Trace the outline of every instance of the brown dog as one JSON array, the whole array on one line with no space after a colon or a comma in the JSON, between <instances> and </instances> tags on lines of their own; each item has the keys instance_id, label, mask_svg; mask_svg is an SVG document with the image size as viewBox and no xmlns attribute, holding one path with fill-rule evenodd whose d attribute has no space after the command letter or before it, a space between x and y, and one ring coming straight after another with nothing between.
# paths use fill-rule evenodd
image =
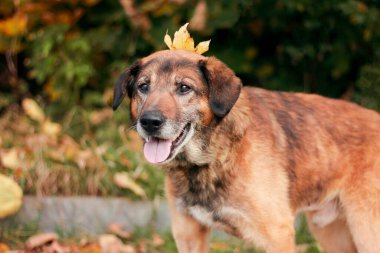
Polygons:
<instances>
[{"instance_id":1,"label":"brown dog","mask_svg":"<svg viewBox=\"0 0 380 253\"><path fill-rule=\"evenodd\" d=\"M207 236L211 227L219 228L243 239L252 241L267 252L276 253L295 253L293 221L297 213L305 211L310 229L325 251L329 253L380 253L380 114L348 102L325 98L315 95L267 91L259 88L243 88L240 80L225 64L213 57L205 57L189 51L171 51L160 51L138 61L124 72L115 86L114 109L120 104L125 94L131 98L130 103L131 118L136 124L137 131L145 141L144 154L148 161L162 165L166 171L166 190L171 210L173 235L180 253L199 253L208 252Z\"/></svg>"}]
</instances>

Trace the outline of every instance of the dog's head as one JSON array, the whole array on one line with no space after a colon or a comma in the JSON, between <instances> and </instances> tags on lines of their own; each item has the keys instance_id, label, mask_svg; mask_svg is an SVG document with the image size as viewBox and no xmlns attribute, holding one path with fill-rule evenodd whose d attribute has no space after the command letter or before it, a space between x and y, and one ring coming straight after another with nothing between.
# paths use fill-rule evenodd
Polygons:
<instances>
[{"instance_id":1,"label":"dog's head","mask_svg":"<svg viewBox=\"0 0 380 253\"><path fill-rule=\"evenodd\" d=\"M113 109L117 109L126 94L130 97L130 108L131 118L136 124L137 131L145 141L144 152L146 159L152 163L165 163L173 159L192 139L197 130L219 121L229 113L239 96L241 88L241 82L229 68L213 56L208 58L192 52L182 50L168 51L160 51L138 61L126 70L115 84Z\"/></svg>"}]
</instances>

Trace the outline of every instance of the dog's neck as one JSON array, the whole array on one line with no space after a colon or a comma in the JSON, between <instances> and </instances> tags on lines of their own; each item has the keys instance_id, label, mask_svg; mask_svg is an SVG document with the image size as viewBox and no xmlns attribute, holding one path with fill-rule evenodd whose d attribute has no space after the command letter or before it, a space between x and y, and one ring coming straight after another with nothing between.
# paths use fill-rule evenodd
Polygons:
<instances>
[{"instance_id":1,"label":"dog's neck","mask_svg":"<svg viewBox=\"0 0 380 253\"><path fill-rule=\"evenodd\" d=\"M235 105L228 115L218 122L214 122L212 126L204 127L197 132L192 141L188 144L186 149L181 153L171 162L164 166L168 175L175 183L174 187L176 192L175 195L185 201L187 205L192 205L192 199L202 203L206 206L211 205L210 208L218 199L212 200L218 196L222 196L229 183L226 179L233 179L235 167L234 158L230 154L238 154L234 150L239 148L241 144L240 142L248 128L250 120L249 115L249 108L244 108L245 100L249 98L243 92Z\"/></svg>"}]
</instances>

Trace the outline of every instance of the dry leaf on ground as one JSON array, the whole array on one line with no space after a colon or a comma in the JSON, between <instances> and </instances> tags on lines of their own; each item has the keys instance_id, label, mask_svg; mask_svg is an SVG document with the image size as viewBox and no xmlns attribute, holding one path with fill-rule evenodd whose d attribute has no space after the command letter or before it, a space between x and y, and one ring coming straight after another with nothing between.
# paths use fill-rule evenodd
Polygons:
<instances>
[{"instance_id":1,"label":"dry leaf on ground","mask_svg":"<svg viewBox=\"0 0 380 253\"><path fill-rule=\"evenodd\" d=\"M121 248L121 253L135 253L137 252L135 248L131 245L123 245Z\"/></svg>"},{"instance_id":2,"label":"dry leaf on ground","mask_svg":"<svg viewBox=\"0 0 380 253\"><path fill-rule=\"evenodd\" d=\"M54 233L41 233L43 234L39 234L31 236L25 243L26 250L27 249L34 249L38 247L41 247L49 243L51 243L57 240L58 240L58 235Z\"/></svg>"},{"instance_id":3,"label":"dry leaf on ground","mask_svg":"<svg viewBox=\"0 0 380 253\"><path fill-rule=\"evenodd\" d=\"M45 120L45 115L43 111L36 101L32 99L27 98L22 101L22 106L26 114L32 119L41 123Z\"/></svg>"},{"instance_id":4,"label":"dry leaf on ground","mask_svg":"<svg viewBox=\"0 0 380 253\"><path fill-rule=\"evenodd\" d=\"M57 138L60 133L62 129L61 125L57 123L52 122L49 120L45 120L42 124L42 129L43 133L44 133L54 138Z\"/></svg>"},{"instance_id":5,"label":"dry leaf on ground","mask_svg":"<svg viewBox=\"0 0 380 253\"><path fill-rule=\"evenodd\" d=\"M14 170L20 167L21 166L21 162L18 156L18 151L16 148L12 148L12 149L5 151L1 152L0 157L1 155L1 162L4 167L10 169Z\"/></svg>"},{"instance_id":6,"label":"dry leaf on ground","mask_svg":"<svg viewBox=\"0 0 380 253\"><path fill-rule=\"evenodd\" d=\"M128 189L132 191L137 195L145 198L146 196L145 192L142 187L139 186L134 180L129 177L128 173L124 172L119 172L114 174L114 180L115 184L119 187Z\"/></svg>"},{"instance_id":7,"label":"dry leaf on ground","mask_svg":"<svg viewBox=\"0 0 380 253\"><path fill-rule=\"evenodd\" d=\"M152 237L152 240L153 246L158 247L158 246L162 246L165 242L161 237L159 234L155 233L154 233Z\"/></svg>"},{"instance_id":8,"label":"dry leaf on ground","mask_svg":"<svg viewBox=\"0 0 380 253\"><path fill-rule=\"evenodd\" d=\"M11 251L10 250L10 249L6 244L2 243L0 243L0 253L3 253Z\"/></svg>"},{"instance_id":9,"label":"dry leaf on ground","mask_svg":"<svg viewBox=\"0 0 380 253\"><path fill-rule=\"evenodd\" d=\"M121 225L117 224L112 224L108 225L108 231L120 237L121 238L125 239L129 239L131 237L131 233L124 230Z\"/></svg>"},{"instance_id":10,"label":"dry leaf on ground","mask_svg":"<svg viewBox=\"0 0 380 253\"><path fill-rule=\"evenodd\" d=\"M99 242L101 250L102 253L121 253L121 249L123 245L122 241L114 235L110 234L104 234L99 237Z\"/></svg>"},{"instance_id":11,"label":"dry leaf on ground","mask_svg":"<svg viewBox=\"0 0 380 253\"><path fill-rule=\"evenodd\" d=\"M69 247L67 247L60 245L57 241L53 241L50 245L46 247L46 248L48 252L57 253L72 253L72 252Z\"/></svg>"},{"instance_id":12,"label":"dry leaf on ground","mask_svg":"<svg viewBox=\"0 0 380 253\"><path fill-rule=\"evenodd\" d=\"M18 211L22 204L22 198L23 194L21 189L19 185L12 179L4 175L0 174L0 218L2 218L13 214L17 212Z\"/></svg>"},{"instance_id":13,"label":"dry leaf on ground","mask_svg":"<svg viewBox=\"0 0 380 253\"><path fill-rule=\"evenodd\" d=\"M21 12L17 13L13 16L6 19L0 21L0 33L4 34L5 36L12 37L18 36L26 32L27 26L28 16L24 13L19 13Z\"/></svg>"}]
</instances>

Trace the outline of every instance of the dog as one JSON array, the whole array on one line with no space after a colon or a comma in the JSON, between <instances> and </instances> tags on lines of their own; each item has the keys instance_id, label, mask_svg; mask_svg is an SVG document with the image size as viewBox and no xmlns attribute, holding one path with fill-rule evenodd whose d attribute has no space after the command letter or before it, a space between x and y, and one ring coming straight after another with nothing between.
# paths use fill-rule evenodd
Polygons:
<instances>
[{"instance_id":1,"label":"dog","mask_svg":"<svg viewBox=\"0 0 380 253\"><path fill-rule=\"evenodd\" d=\"M294 220L296 215L301 212L305 213L309 228L326 253L380 253L380 115L376 112L346 101L328 98L311 94L280 92L251 87L242 87L242 82L229 67L213 56L207 57L185 50L165 50L159 51L137 61L122 73L119 80L115 82L113 109L117 108L127 94L130 99L130 110L131 120L144 141L144 155L149 162L163 167L166 174L165 188L171 214L173 234L179 253L208 253L208 236L211 228L216 228L253 243L268 253L295 253L295 237Z\"/></svg>"}]
</instances>

